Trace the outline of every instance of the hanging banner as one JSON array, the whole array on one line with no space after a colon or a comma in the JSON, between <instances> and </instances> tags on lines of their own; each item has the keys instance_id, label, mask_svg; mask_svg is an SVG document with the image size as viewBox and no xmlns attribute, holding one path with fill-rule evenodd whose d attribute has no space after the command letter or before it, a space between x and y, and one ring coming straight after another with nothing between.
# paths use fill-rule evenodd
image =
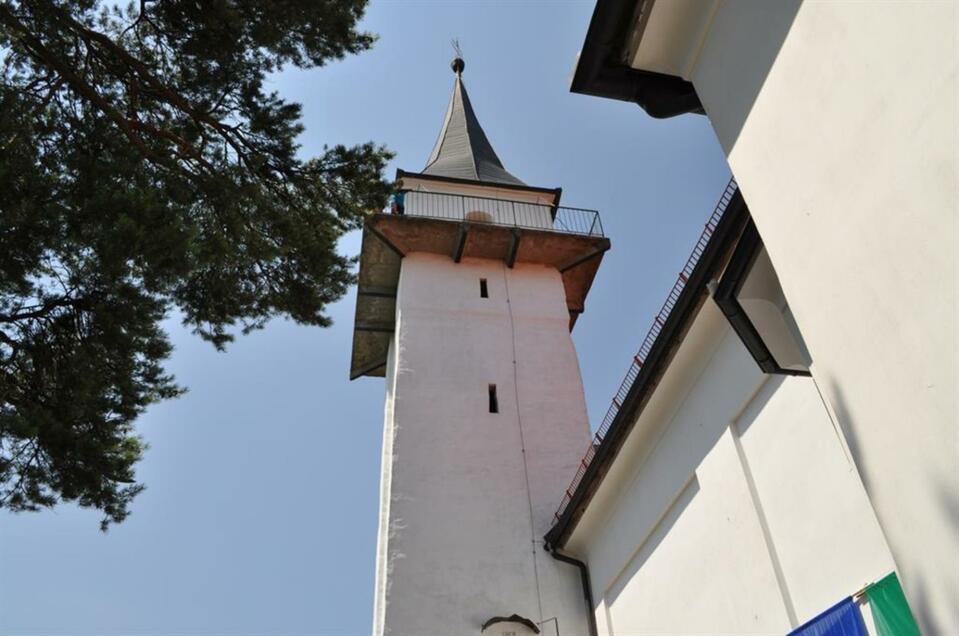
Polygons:
<instances>
[{"instance_id":1,"label":"hanging banner","mask_svg":"<svg viewBox=\"0 0 959 636\"><path fill-rule=\"evenodd\" d=\"M852 598L846 598L811 620L790 632L789 636L869 636L858 608Z\"/></svg>"},{"instance_id":2,"label":"hanging banner","mask_svg":"<svg viewBox=\"0 0 959 636\"><path fill-rule=\"evenodd\" d=\"M911 611L895 572L893 572L877 582L867 587L865 591L876 627L879 636L920 636L920 632Z\"/></svg>"}]
</instances>

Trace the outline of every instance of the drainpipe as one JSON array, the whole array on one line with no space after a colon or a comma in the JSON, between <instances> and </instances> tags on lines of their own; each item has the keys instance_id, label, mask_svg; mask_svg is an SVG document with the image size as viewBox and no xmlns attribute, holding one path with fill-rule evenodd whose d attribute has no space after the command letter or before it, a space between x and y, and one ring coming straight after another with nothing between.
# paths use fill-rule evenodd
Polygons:
<instances>
[{"instance_id":1,"label":"drainpipe","mask_svg":"<svg viewBox=\"0 0 959 636\"><path fill-rule=\"evenodd\" d=\"M589 636L598 636L598 629L596 623L592 593L587 564L582 561L562 554L548 544L544 547L551 555L554 558L565 563L576 566L580 570L580 574L586 608L589 631Z\"/></svg>"}]
</instances>

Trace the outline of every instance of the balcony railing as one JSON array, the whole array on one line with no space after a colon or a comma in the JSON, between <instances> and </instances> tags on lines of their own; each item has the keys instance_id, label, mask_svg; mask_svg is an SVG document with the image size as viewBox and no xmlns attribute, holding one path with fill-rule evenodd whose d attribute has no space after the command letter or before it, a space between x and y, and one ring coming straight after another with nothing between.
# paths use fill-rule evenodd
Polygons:
<instances>
[{"instance_id":1,"label":"balcony railing","mask_svg":"<svg viewBox=\"0 0 959 636\"><path fill-rule=\"evenodd\" d=\"M409 216L424 217L461 222L477 223L597 237L604 237L601 220L597 210L555 206L519 201L482 197L419 191L403 191L403 214ZM401 211L395 206L387 211L396 214Z\"/></svg>"}]
</instances>

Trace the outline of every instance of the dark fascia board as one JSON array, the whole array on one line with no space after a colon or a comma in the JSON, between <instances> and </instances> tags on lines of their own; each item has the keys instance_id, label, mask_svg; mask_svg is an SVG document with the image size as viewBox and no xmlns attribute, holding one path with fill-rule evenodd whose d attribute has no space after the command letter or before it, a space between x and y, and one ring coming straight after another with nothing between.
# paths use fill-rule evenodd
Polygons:
<instances>
[{"instance_id":1,"label":"dark fascia board","mask_svg":"<svg viewBox=\"0 0 959 636\"><path fill-rule=\"evenodd\" d=\"M755 224L750 220L743 231L742 236L718 285L714 294L714 300L757 364L764 373L801 376L810 377L810 372L780 367L758 331L739 302L737 297L763 245Z\"/></svg>"},{"instance_id":2,"label":"dark fascia board","mask_svg":"<svg viewBox=\"0 0 959 636\"><path fill-rule=\"evenodd\" d=\"M351 381L377 370L387 365L387 360L374 362L363 368L359 369L355 372L351 374L350 379Z\"/></svg>"},{"instance_id":3,"label":"dark fascia board","mask_svg":"<svg viewBox=\"0 0 959 636\"><path fill-rule=\"evenodd\" d=\"M409 177L446 183L469 185L519 191L520 192L530 192L548 194L553 195L554 199L551 205L555 208L559 206L562 193L562 188L545 188L523 185L501 183L450 177L420 173L410 172L401 169L397 169L395 181L398 181L404 177Z\"/></svg>"},{"instance_id":4,"label":"dark fascia board","mask_svg":"<svg viewBox=\"0 0 959 636\"><path fill-rule=\"evenodd\" d=\"M545 543L553 548L562 548L599 486L609 466L614 460L670 363L673 353L695 318L707 294L707 283L720 273L734 244L738 239L749 216L749 212L741 193L737 191L689 278L614 419L606 436L598 448L561 517L545 536Z\"/></svg>"},{"instance_id":5,"label":"dark fascia board","mask_svg":"<svg viewBox=\"0 0 959 636\"><path fill-rule=\"evenodd\" d=\"M633 0L598 0L588 30L570 88L571 92L638 103L653 118L666 118L688 113L705 114L702 104L692 84L680 77L630 68L622 59L637 3Z\"/></svg>"}]
</instances>

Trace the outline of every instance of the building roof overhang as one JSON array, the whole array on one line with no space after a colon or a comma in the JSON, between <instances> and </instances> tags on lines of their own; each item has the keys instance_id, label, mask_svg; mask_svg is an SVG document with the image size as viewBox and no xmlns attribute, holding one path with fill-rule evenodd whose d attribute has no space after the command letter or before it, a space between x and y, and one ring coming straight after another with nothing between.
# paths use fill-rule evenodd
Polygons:
<instances>
[{"instance_id":1,"label":"building roof overhang","mask_svg":"<svg viewBox=\"0 0 959 636\"><path fill-rule=\"evenodd\" d=\"M610 240L600 235L573 234L540 229L441 219L412 215L381 214L372 215L364 225L360 261L350 377L372 376L381 377L385 375L389 346L395 327L396 297L402 258L413 251L447 255L454 262L470 257L503 260L510 268L516 263L532 263L556 268L561 274L565 292L571 331L585 307L585 300L605 252L610 248Z\"/></svg>"},{"instance_id":2,"label":"building roof overhang","mask_svg":"<svg viewBox=\"0 0 959 636\"><path fill-rule=\"evenodd\" d=\"M570 88L571 92L637 103L652 117L666 118L688 113L706 114L692 83L678 76L631 67L627 59L630 40L641 38L645 24L642 17L649 15L654 0L639 2L639 10L635 0L598 0L588 30L574 73Z\"/></svg>"},{"instance_id":3,"label":"building roof overhang","mask_svg":"<svg viewBox=\"0 0 959 636\"><path fill-rule=\"evenodd\" d=\"M709 295L707 284L718 276L726 265L749 217L749 212L741 193L737 190L676 301L614 418L606 435L596 449L594 456L558 519L544 538L550 548L560 549L564 547L592 500L664 375L684 338Z\"/></svg>"}]
</instances>

